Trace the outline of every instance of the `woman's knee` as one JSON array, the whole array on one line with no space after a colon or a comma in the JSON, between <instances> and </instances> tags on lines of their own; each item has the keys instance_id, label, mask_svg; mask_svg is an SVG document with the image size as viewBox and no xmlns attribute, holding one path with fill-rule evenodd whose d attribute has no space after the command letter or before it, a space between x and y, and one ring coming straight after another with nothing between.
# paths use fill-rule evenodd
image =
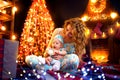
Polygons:
<instances>
[{"instance_id":1,"label":"woman's knee","mask_svg":"<svg viewBox=\"0 0 120 80\"><path fill-rule=\"evenodd\" d=\"M70 54L65 57L71 60L74 62L79 62L79 57L75 54Z\"/></svg>"},{"instance_id":2,"label":"woman's knee","mask_svg":"<svg viewBox=\"0 0 120 80\"><path fill-rule=\"evenodd\" d=\"M79 57L75 54L71 54L72 58L73 59L71 59L73 63L76 67L77 68L78 67L80 62L79 61Z\"/></svg>"},{"instance_id":3,"label":"woman's knee","mask_svg":"<svg viewBox=\"0 0 120 80\"><path fill-rule=\"evenodd\" d=\"M64 68L71 67L69 68L74 69L78 68L79 64L79 59L77 55L75 54L69 54L67 55L63 58L61 62L61 66Z\"/></svg>"}]
</instances>

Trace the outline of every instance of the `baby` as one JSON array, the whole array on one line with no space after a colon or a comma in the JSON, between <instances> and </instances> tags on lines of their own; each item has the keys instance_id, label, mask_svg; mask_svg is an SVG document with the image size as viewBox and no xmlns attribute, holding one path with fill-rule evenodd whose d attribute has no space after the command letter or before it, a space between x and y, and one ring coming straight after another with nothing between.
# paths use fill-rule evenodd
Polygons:
<instances>
[{"instance_id":1,"label":"baby","mask_svg":"<svg viewBox=\"0 0 120 80\"><path fill-rule=\"evenodd\" d=\"M67 53L63 47L63 43L64 43L63 39L61 35L56 35L53 40L51 45L48 49L47 47L46 53L48 53L48 54L52 59L50 63L48 64L53 67L51 69L51 70L56 71L60 70L60 61L59 60L55 60L53 56L56 55L58 55L65 56ZM45 63L45 59L43 59L40 55L38 58L39 62L42 62L43 65Z\"/></svg>"}]
</instances>

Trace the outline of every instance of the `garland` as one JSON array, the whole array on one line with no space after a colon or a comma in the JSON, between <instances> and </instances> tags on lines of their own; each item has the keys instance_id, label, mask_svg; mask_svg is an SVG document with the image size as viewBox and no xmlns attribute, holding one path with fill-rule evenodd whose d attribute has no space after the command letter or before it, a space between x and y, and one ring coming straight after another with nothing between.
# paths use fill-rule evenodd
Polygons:
<instances>
[{"instance_id":1,"label":"garland","mask_svg":"<svg viewBox=\"0 0 120 80\"><path fill-rule=\"evenodd\" d=\"M90 0L89 4L88 7L89 5L88 9L90 12L97 13L101 13L106 7L106 0L98 0L95 2L94 2L91 0Z\"/></svg>"}]
</instances>

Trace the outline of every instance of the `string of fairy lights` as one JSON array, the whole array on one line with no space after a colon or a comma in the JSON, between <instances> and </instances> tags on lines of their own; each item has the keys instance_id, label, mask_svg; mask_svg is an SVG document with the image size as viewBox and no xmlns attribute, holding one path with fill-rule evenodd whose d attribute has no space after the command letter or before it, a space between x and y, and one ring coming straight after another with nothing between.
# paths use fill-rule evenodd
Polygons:
<instances>
[{"instance_id":1,"label":"string of fairy lights","mask_svg":"<svg viewBox=\"0 0 120 80\"><path fill-rule=\"evenodd\" d=\"M36 69L24 68L21 63L19 74L14 78L13 79L12 74L12 73L8 71L9 72L7 72L9 76L10 74L11 78L9 79L14 80L19 79L30 80L28 79L32 80L30 79L39 80L46 80L47 76L46 78L47 74L50 74L57 80L67 79L68 80L106 80L106 76L103 71L103 70L111 68L109 69L117 71L116 70L113 66L103 66L105 67L98 65L94 64L92 61L88 61L83 67L80 68L82 69L78 69L75 71L72 72L74 73L68 73L62 74L59 72L53 72L52 70L52 74L51 72L47 72L43 70L41 70L41 73L38 73ZM109 76L113 79L120 79L120 76L116 74L117 75L111 76ZM18 63L18 61L15 62Z\"/></svg>"},{"instance_id":2,"label":"string of fairy lights","mask_svg":"<svg viewBox=\"0 0 120 80\"><path fill-rule=\"evenodd\" d=\"M119 16L117 12L113 11L112 10L107 12L108 13L104 13L104 11L106 8L106 4L108 3L107 0L89 0L89 1L86 11L81 18L81 20L85 21L83 22L95 21L106 20L110 20L111 19L113 23L114 20L114 24L112 25L108 25L109 27L107 31L106 32L102 32L102 35L101 36L97 35L98 34L94 32L94 34L92 29L90 29L86 30L86 32L89 36L90 34L92 39L96 39L103 38L103 39L108 37L109 36L114 35L116 30L119 28L120 28L120 23L116 20L119 19Z\"/></svg>"},{"instance_id":3,"label":"string of fairy lights","mask_svg":"<svg viewBox=\"0 0 120 80\"><path fill-rule=\"evenodd\" d=\"M25 59L23 58L26 56L32 54L36 55L40 55L43 56L43 54L45 50L45 49L47 46L51 37L54 27L54 22L53 22L48 10L45 4L45 1L43 0L35 0L32 4L32 6L31 6L26 19L25 22L22 34L21 35L20 43L19 52L21 55L20 54L21 58Z\"/></svg>"},{"instance_id":4,"label":"string of fairy lights","mask_svg":"<svg viewBox=\"0 0 120 80\"><path fill-rule=\"evenodd\" d=\"M105 78L105 74L103 72L104 67L95 65L95 64L91 62L93 61L88 61L85 65L85 66L80 69L77 70L71 74L70 73L66 73L62 75L60 72L54 72L51 74L55 77L54 78L58 80L65 79L76 80L74 79L81 80L107 80ZM38 73L36 69L30 70L31 69L26 69L21 66L21 69L19 70L23 70L19 72L20 74L16 76L18 77L14 78L11 78L11 80L21 79L30 80L28 79L33 79L40 80L38 79L42 80L46 80L46 77L44 76L46 76L48 72L47 72L43 70L41 70L41 73ZM10 72L8 72L8 75L12 75L12 73Z\"/></svg>"},{"instance_id":5,"label":"string of fairy lights","mask_svg":"<svg viewBox=\"0 0 120 80\"><path fill-rule=\"evenodd\" d=\"M13 6L11 2L3 1L1 1L1 6L0 13L7 15L9 15L6 13L8 13L6 8L8 7L6 6L10 7L10 5L12 9L11 10L11 18L10 16L11 20L10 18L11 22L11 29L9 35L10 33L10 39L12 40L16 40L17 38L17 36L14 32L14 21L15 17L14 19L15 15L16 10L17 12L17 7L14 6L14 4ZM0 29L3 33L8 31L7 30L7 29L3 22L5 20L1 20L0 23ZM3 9L2 7L3 5Z\"/></svg>"}]
</instances>

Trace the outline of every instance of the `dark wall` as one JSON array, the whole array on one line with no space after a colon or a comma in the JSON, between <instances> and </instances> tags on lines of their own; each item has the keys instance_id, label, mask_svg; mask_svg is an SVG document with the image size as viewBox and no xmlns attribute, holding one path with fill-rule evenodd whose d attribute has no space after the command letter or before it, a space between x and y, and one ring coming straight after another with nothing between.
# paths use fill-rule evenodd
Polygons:
<instances>
[{"instance_id":1,"label":"dark wall","mask_svg":"<svg viewBox=\"0 0 120 80\"><path fill-rule=\"evenodd\" d=\"M109 38L109 47L110 51L108 52L110 52L109 55L109 63L114 64L120 64L120 39L118 39L114 36L113 36Z\"/></svg>"},{"instance_id":2,"label":"dark wall","mask_svg":"<svg viewBox=\"0 0 120 80\"><path fill-rule=\"evenodd\" d=\"M110 0L110 2L113 7L119 14L120 17L120 0Z\"/></svg>"},{"instance_id":3,"label":"dark wall","mask_svg":"<svg viewBox=\"0 0 120 80\"><path fill-rule=\"evenodd\" d=\"M28 11L32 2L31 0L18 0L18 2L17 0L15 4L18 9L15 15L15 28L14 26L15 32L18 34L19 38L22 32L22 30L24 26L25 21L27 14Z\"/></svg>"},{"instance_id":4,"label":"dark wall","mask_svg":"<svg viewBox=\"0 0 120 80\"><path fill-rule=\"evenodd\" d=\"M62 27L63 24L65 20L73 17L80 17L80 14L81 16L84 12L86 8L88 1L89 0L83 0L85 1L81 0L46 0L46 4L54 21L56 25L56 27Z\"/></svg>"}]
</instances>

